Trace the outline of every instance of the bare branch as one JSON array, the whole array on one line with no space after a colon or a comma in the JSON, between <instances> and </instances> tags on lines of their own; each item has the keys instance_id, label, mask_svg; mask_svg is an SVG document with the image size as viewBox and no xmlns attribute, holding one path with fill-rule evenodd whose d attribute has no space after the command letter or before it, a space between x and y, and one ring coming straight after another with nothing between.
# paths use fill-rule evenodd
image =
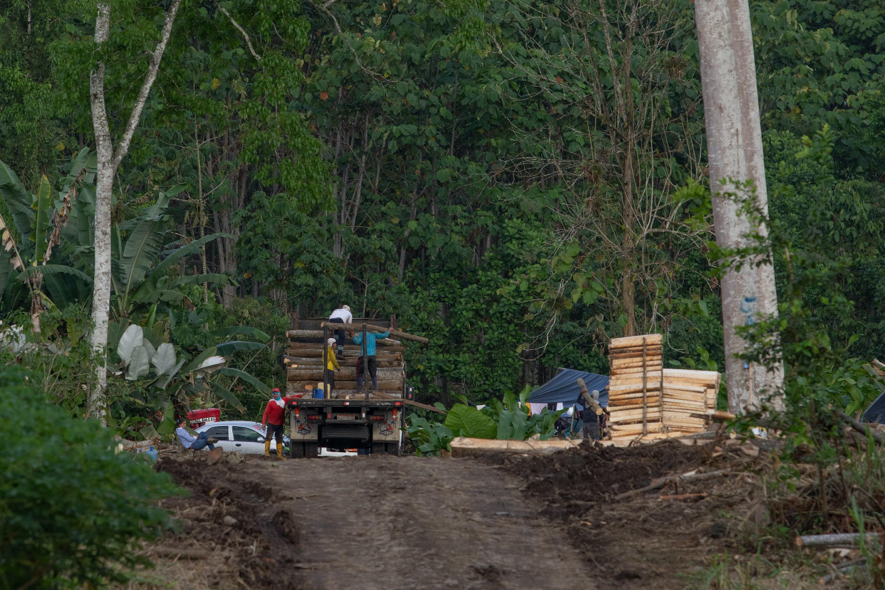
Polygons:
<instances>
[{"instance_id":1,"label":"bare branch","mask_svg":"<svg viewBox=\"0 0 885 590\"><path fill-rule=\"evenodd\" d=\"M221 4L216 2L216 4L220 11L228 17L230 21L233 25L243 36L251 53L256 60L260 61L261 57L257 54L253 47L251 43L251 39L247 33L235 20L232 16Z\"/></svg>"},{"instance_id":2,"label":"bare branch","mask_svg":"<svg viewBox=\"0 0 885 590\"><path fill-rule=\"evenodd\" d=\"M174 22L182 0L173 0L165 19L160 41L150 58L150 64L145 78L129 119L126 129L114 153L114 169L116 169L127 153L133 136L139 122L141 113L147 100L152 86L157 76L161 60L171 35ZM98 22L96 27L97 33L95 42L99 43L98 36Z\"/></svg>"}]
</instances>

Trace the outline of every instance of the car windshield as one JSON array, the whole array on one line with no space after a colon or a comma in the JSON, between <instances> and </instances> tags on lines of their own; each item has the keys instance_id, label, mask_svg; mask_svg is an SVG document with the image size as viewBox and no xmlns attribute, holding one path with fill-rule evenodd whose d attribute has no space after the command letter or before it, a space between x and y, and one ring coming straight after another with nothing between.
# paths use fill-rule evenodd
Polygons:
<instances>
[{"instance_id":1,"label":"car windshield","mask_svg":"<svg viewBox=\"0 0 885 590\"><path fill-rule=\"evenodd\" d=\"M239 426L233 426L233 437L235 441L258 442L258 439L263 436L262 433L252 429Z\"/></svg>"}]
</instances>

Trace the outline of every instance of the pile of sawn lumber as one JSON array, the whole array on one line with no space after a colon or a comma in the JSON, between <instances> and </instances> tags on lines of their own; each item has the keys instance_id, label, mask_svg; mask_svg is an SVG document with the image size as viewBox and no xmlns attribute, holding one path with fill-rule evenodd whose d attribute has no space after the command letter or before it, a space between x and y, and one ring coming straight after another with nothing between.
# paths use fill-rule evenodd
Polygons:
<instances>
[{"instance_id":1,"label":"pile of sawn lumber","mask_svg":"<svg viewBox=\"0 0 885 590\"><path fill-rule=\"evenodd\" d=\"M322 388L323 380L323 330L290 330L287 334L289 338L285 361L287 368L287 395L303 393L306 385ZM384 397L401 397L403 388L404 370L403 354L405 350L401 342L389 338L376 340L377 350L376 355L377 367L378 392ZM356 397L362 395L356 388L356 371L357 359L361 353L361 346L353 344L348 337L343 356L336 352L341 371L335 374L335 388L332 393L334 398ZM371 387L371 378L366 371L364 385L364 389Z\"/></svg>"},{"instance_id":2,"label":"pile of sawn lumber","mask_svg":"<svg viewBox=\"0 0 885 590\"><path fill-rule=\"evenodd\" d=\"M663 369L663 337L659 334L639 336L613 339L610 344L610 377L608 409L611 414L609 422L613 438L645 436L669 436L702 432L709 426L711 412L715 407L721 376L718 372L671 369Z\"/></svg>"}]
</instances>

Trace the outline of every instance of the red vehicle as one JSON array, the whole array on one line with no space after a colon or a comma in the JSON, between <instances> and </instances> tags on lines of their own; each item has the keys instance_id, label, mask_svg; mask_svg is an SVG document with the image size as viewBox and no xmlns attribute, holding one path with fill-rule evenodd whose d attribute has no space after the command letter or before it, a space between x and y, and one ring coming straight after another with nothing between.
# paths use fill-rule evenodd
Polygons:
<instances>
[{"instance_id":1,"label":"red vehicle","mask_svg":"<svg viewBox=\"0 0 885 590\"><path fill-rule=\"evenodd\" d=\"M220 410L216 408L208 408L206 409L200 409L189 411L187 414L187 418L192 429L197 429L209 423L220 421Z\"/></svg>"}]
</instances>

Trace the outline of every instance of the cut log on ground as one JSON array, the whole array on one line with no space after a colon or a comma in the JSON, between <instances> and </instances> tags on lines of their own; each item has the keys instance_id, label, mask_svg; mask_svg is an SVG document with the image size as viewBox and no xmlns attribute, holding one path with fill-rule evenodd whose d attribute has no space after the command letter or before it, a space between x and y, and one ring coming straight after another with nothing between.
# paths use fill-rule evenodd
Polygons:
<instances>
[{"instance_id":1,"label":"cut log on ground","mask_svg":"<svg viewBox=\"0 0 885 590\"><path fill-rule=\"evenodd\" d=\"M582 441L566 440L531 441L500 440L457 437L450 444L452 457L472 457L487 454L503 453L514 454L549 454L577 447Z\"/></svg>"},{"instance_id":2,"label":"cut log on ground","mask_svg":"<svg viewBox=\"0 0 885 590\"><path fill-rule=\"evenodd\" d=\"M860 533L846 533L842 534L831 534L815 535L797 536L794 543L799 547L827 547L846 546L850 547L858 545L861 538ZM881 536L877 533L865 533L865 539L871 541L878 541Z\"/></svg>"}]
</instances>

